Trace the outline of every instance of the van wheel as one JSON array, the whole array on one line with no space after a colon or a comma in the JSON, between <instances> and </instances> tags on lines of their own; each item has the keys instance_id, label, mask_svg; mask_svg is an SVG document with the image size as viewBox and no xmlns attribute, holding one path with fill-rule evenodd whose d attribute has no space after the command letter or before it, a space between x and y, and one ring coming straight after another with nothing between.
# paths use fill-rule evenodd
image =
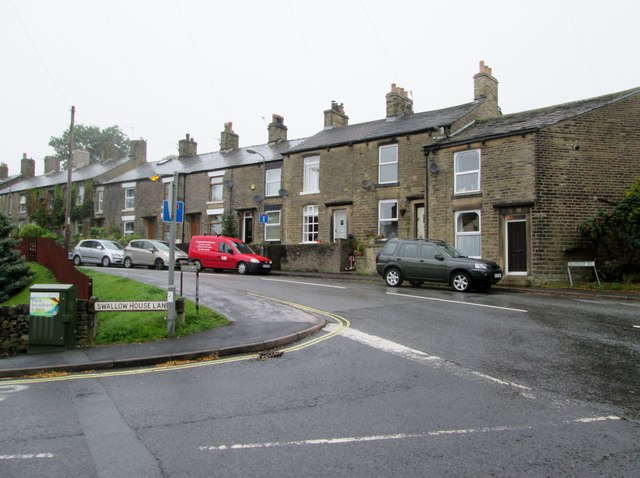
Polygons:
<instances>
[{"instance_id":1,"label":"van wheel","mask_svg":"<svg viewBox=\"0 0 640 478\"><path fill-rule=\"evenodd\" d=\"M103 257L101 261L101 265L104 267L108 267L111 265L111 261L110 261L109 257L105 256L106 257Z\"/></svg>"},{"instance_id":2,"label":"van wheel","mask_svg":"<svg viewBox=\"0 0 640 478\"><path fill-rule=\"evenodd\" d=\"M247 264L244 262L239 262L237 265L236 269L238 274L246 274L248 270Z\"/></svg>"},{"instance_id":3,"label":"van wheel","mask_svg":"<svg viewBox=\"0 0 640 478\"><path fill-rule=\"evenodd\" d=\"M409 281L411 285L411 286L416 287L420 287L423 283L423 281L419 280L411 280Z\"/></svg>"},{"instance_id":4,"label":"van wheel","mask_svg":"<svg viewBox=\"0 0 640 478\"><path fill-rule=\"evenodd\" d=\"M399 270L395 268L391 268L384 272L384 278L387 285L391 287L397 287L401 286L403 280L401 274Z\"/></svg>"},{"instance_id":5,"label":"van wheel","mask_svg":"<svg viewBox=\"0 0 640 478\"><path fill-rule=\"evenodd\" d=\"M469 275L464 272L457 272L452 276L451 284L456 291L461 292L465 292L469 290L471 285L471 281Z\"/></svg>"},{"instance_id":6,"label":"van wheel","mask_svg":"<svg viewBox=\"0 0 640 478\"><path fill-rule=\"evenodd\" d=\"M201 272L203 269L202 263L198 260L194 260L193 263L195 266L198 272Z\"/></svg>"},{"instance_id":7,"label":"van wheel","mask_svg":"<svg viewBox=\"0 0 640 478\"><path fill-rule=\"evenodd\" d=\"M126 257L124 260L124 267L127 268L132 268L133 264L131 259L130 257Z\"/></svg>"}]
</instances>

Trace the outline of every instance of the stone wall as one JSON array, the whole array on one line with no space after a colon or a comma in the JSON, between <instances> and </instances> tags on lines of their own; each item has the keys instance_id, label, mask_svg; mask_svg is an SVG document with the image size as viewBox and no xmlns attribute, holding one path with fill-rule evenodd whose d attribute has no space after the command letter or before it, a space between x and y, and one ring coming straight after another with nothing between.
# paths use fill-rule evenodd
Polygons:
<instances>
[{"instance_id":1,"label":"stone wall","mask_svg":"<svg viewBox=\"0 0 640 478\"><path fill-rule=\"evenodd\" d=\"M316 272L337 273L341 271L345 271L348 267L348 258L353 248L350 241L346 240L339 240L335 243L301 244L287 245L268 244L267 255L274 261L274 270L305 272Z\"/></svg>"},{"instance_id":2,"label":"stone wall","mask_svg":"<svg viewBox=\"0 0 640 478\"><path fill-rule=\"evenodd\" d=\"M14 306L4 306L0 307L0 357L13 355L27 352L29 341L29 304L21 304ZM89 308L89 301L85 300L77 300L76 346L83 346L91 343L95 337L95 333L96 317L95 312L91 312Z\"/></svg>"}]
</instances>

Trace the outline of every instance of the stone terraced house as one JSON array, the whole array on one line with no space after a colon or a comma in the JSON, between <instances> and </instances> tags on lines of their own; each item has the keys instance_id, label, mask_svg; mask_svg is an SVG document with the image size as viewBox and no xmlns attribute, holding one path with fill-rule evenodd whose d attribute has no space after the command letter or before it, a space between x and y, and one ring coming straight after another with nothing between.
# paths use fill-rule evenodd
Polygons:
<instances>
[{"instance_id":1,"label":"stone terraced house","mask_svg":"<svg viewBox=\"0 0 640 478\"><path fill-rule=\"evenodd\" d=\"M375 254L388 238L437 238L451 243L467 255L497 260L506 274L502 284L533 284L551 280L566 280L566 261L591 259L577 249L579 223L618 202L640 173L640 88L595 98L503 116L498 105L498 82L489 67L482 62L473 79L473 100L467 103L433 111L413 112L413 102L406 90L393 84L386 96L386 117L351 125L343 104L334 101L324 113L324 128L309 138L289 140L282 116L273 115L266 143L242 148L230 122L223 126L219 151L198 155L196 141L188 135L180 141L178 158L147 163L145 141L132 142L134 157L146 159L129 164L126 170L96 171L94 175L76 179L91 181L93 209L90 225L111 228L147 238L168 239L169 227L162 219L162 206L175 179L178 200L184 201L184 221L176 230L176 240L187 243L195 234L220 234L224 220L231 220L236 236L248 243L265 244L278 269L335 272L344 271L347 252L357 244L365 244L365 254L358 264L358 272L375 274ZM63 180L61 171L35 178L25 175L0 185L0 208L17 223L31 219L22 209L20 192L35 188L46 191Z\"/></svg>"}]
</instances>

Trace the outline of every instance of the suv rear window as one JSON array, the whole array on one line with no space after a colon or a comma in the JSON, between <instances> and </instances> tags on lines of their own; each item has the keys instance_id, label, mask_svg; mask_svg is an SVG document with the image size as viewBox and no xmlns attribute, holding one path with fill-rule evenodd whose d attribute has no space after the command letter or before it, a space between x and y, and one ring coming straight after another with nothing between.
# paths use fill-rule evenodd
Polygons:
<instances>
[{"instance_id":1,"label":"suv rear window","mask_svg":"<svg viewBox=\"0 0 640 478\"><path fill-rule=\"evenodd\" d=\"M396 241L390 241L384 246L381 252L381 254L386 255L393 255L399 243Z\"/></svg>"}]
</instances>

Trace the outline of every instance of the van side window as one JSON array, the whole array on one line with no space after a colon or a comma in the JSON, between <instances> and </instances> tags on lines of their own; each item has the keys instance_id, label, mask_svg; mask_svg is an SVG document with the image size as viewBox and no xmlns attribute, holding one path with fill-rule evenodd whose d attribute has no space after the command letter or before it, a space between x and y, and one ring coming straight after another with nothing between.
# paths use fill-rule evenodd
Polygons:
<instances>
[{"instance_id":1,"label":"van side window","mask_svg":"<svg viewBox=\"0 0 640 478\"><path fill-rule=\"evenodd\" d=\"M416 244L410 243L406 243L401 245L398 255L402 257L417 258L418 254L418 245Z\"/></svg>"},{"instance_id":2,"label":"van side window","mask_svg":"<svg viewBox=\"0 0 640 478\"><path fill-rule=\"evenodd\" d=\"M230 254L234 253L233 252L233 248L232 250L231 246L224 242L220 242L219 245L219 252Z\"/></svg>"},{"instance_id":3,"label":"van side window","mask_svg":"<svg viewBox=\"0 0 640 478\"><path fill-rule=\"evenodd\" d=\"M421 257L424 259L434 259L436 254L438 254L438 252L437 248L430 244L422 244L421 247Z\"/></svg>"}]
</instances>

